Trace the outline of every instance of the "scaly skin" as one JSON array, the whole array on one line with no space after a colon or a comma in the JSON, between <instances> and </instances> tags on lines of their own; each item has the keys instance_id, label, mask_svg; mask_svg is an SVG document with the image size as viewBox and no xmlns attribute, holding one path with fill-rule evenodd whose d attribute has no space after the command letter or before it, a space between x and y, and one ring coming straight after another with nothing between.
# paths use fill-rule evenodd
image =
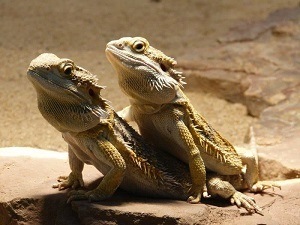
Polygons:
<instances>
[{"instance_id":1,"label":"scaly skin","mask_svg":"<svg viewBox=\"0 0 300 225\"><path fill-rule=\"evenodd\" d=\"M190 173L193 181L192 194L190 198L191 203L200 201L201 195L208 196L205 185L205 167L222 175L234 175L241 174L244 165L247 165L245 177L248 186L251 190L256 191L254 184L258 182L258 170L257 163L254 156L250 153L245 152L238 154L234 147L224 138L210 125L206 121L193 107L189 100L184 94L181 88L182 83L182 77L181 73L175 70L176 61L158 50L149 45L148 41L144 38L138 37L133 38L129 37L125 37L118 40L112 41L107 44L106 54L108 59L118 74L119 84L124 93L129 97L131 105L120 112L119 115L127 121L133 120L137 123L143 137L147 140L153 143L162 150L167 150L171 154L183 161L189 164Z\"/></svg>"},{"instance_id":2,"label":"scaly skin","mask_svg":"<svg viewBox=\"0 0 300 225\"><path fill-rule=\"evenodd\" d=\"M55 54L45 53L32 60L28 70L28 77L36 89L39 109L44 118L62 134L69 147L69 161L71 169L70 175L66 177L60 177L60 184L56 185L59 189L76 188L84 185L82 171L85 163L94 165L100 172L104 174L104 178L96 189L87 192L83 191L72 191L69 201L80 199L88 199L92 201L98 201L109 198L119 186L127 191L144 196L186 200L190 195L192 181L186 164L166 153L157 151L150 145L123 120L118 116L100 95L101 86L97 85L97 78L84 69L76 65L70 59L60 59ZM210 173L207 180L208 191L214 195L219 195L225 198L230 198L232 203L243 207L249 212L263 213L253 199L236 190L245 188L247 186L240 174L235 176L222 176Z\"/></svg>"}]
</instances>

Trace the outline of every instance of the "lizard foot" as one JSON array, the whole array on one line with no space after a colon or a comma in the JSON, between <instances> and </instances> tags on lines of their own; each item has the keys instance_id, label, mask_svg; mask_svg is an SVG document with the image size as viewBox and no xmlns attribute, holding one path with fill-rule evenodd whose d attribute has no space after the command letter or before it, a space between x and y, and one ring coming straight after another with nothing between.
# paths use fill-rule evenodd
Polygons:
<instances>
[{"instance_id":1,"label":"lizard foot","mask_svg":"<svg viewBox=\"0 0 300 225\"><path fill-rule=\"evenodd\" d=\"M282 186L278 185L272 181L262 181L258 182L251 187L250 192L257 193L262 192L267 189L272 188L273 192L275 187L280 189L281 191L281 187Z\"/></svg>"},{"instance_id":2,"label":"lizard foot","mask_svg":"<svg viewBox=\"0 0 300 225\"><path fill-rule=\"evenodd\" d=\"M91 191L78 190L80 191L78 191L74 190L69 192L69 197L67 201L67 203L69 203L75 200L87 200L90 202L95 202L99 201L104 200L110 197L112 195L108 195L100 192L99 190L95 189Z\"/></svg>"},{"instance_id":3,"label":"lizard foot","mask_svg":"<svg viewBox=\"0 0 300 225\"><path fill-rule=\"evenodd\" d=\"M203 191L196 191L200 189L198 188L191 188L189 192L192 195L188 198L187 202L192 203L190 204L195 204L200 202L201 200L201 195L205 198L209 198L212 196L208 194L207 187L205 186Z\"/></svg>"},{"instance_id":4,"label":"lizard foot","mask_svg":"<svg viewBox=\"0 0 300 225\"><path fill-rule=\"evenodd\" d=\"M199 194L192 195L188 198L187 202L193 204L199 203L201 200L201 193L197 193Z\"/></svg>"},{"instance_id":5,"label":"lizard foot","mask_svg":"<svg viewBox=\"0 0 300 225\"><path fill-rule=\"evenodd\" d=\"M70 188L75 189L79 187L83 187L84 186L83 177L82 179L82 174L76 174L72 172L68 175L70 176L61 176L57 178L58 183L51 186L54 188L58 188L58 190L62 190L72 187Z\"/></svg>"},{"instance_id":6,"label":"lizard foot","mask_svg":"<svg viewBox=\"0 0 300 225\"><path fill-rule=\"evenodd\" d=\"M240 208L241 207L245 208L248 212L252 214L253 213L257 213L261 215L263 215L262 210L255 202L254 198L248 196L238 191L234 193L230 199L231 204L236 205Z\"/></svg>"}]
</instances>

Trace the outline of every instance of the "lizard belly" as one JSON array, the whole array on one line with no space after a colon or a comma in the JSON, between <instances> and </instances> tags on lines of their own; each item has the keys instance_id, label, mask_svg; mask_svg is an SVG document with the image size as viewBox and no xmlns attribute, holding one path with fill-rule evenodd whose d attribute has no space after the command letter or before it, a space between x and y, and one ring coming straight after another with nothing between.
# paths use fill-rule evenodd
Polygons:
<instances>
[{"instance_id":1,"label":"lizard belly","mask_svg":"<svg viewBox=\"0 0 300 225\"><path fill-rule=\"evenodd\" d=\"M153 143L159 148L159 150L165 151L179 159L184 162L188 164L189 162L188 156L185 151L184 149L180 148L177 143L173 142L175 141L167 135L163 133L161 133L159 134L157 130L156 132L157 136L151 137L149 137L149 140ZM148 135L146 134L145 133L146 140ZM143 134L142 130L141 133Z\"/></svg>"},{"instance_id":2,"label":"lizard belly","mask_svg":"<svg viewBox=\"0 0 300 225\"><path fill-rule=\"evenodd\" d=\"M127 191L136 195L148 197L162 198L177 199L186 200L188 197L188 192L182 188L180 191L178 188L172 188L168 182L168 184L164 183L160 183L156 180L152 178L149 178L139 170L135 167L127 163L127 167L125 176L120 186L123 189Z\"/></svg>"},{"instance_id":3,"label":"lizard belly","mask_svg":"<svg viewBox=\"0 0 300 225\"><path fill-rule=\"evenodd\" d=\"M172 189L169 184L159 184L157 180L150 178L142 172L143 171L126 160L126 172L120 187L125 190L134 194L149 197L160 197L165 198L180 199L185 200L188 196L185 190ZM91 164L104 175L110 171L111 167L104 162L100 159L95 157L93 153L83 144L75 137L68 133L64 133L63 136L69 145L72 146L72 150L78 159L87 164Z\"/></svg>"},{"instance_id":4,"label":"lizard belly","mask_svg":"<svg viewBox=\"0 0 300 225\"><path fill-rule=\"evenodd\" d=\"M108 173L111 168L111 167L99 159L95 157L93 153L84 145L80 143L77 139L70 134L69 133L65 133L64 132L63 137L68 144L72 147L72 150L78 159L79 159L86 164L92 165L103 174L106 175L104 174Z\"/></svg>"},{"instance_id":5,"label":"lizard belly","mask_svg":"<svg viewBox=\"0 0 300 225\"><path fill-rule=\"evenodd\" d=\"M170 129L166 126L165 128L163 124L161 125L164 127L160 127L158 130L155 125L144 119L139 123L140 132L145 139L153 144L157 150L160 150L165 151L179 159L184 162L187 163L189 162L188 157L185 151L174 141L174 137L172 133L169 132Z\"/></svg>"}]
</instances>

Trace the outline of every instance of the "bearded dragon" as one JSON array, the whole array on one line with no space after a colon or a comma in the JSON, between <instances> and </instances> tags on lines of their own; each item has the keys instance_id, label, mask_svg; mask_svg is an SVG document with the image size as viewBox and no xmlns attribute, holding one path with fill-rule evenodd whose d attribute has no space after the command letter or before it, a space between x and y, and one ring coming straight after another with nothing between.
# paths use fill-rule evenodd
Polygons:
<instances>
[{"instance_id":1,"label":"bearded dragon","mask_svg":"<svg viewBox=\"0 0 300 225\"><path fill-rule=\"evenodd\" d=\"M265 188L262 184L257 185L258 177L258 163L253 154L248 151L239 151L239 154L232 144L219 134L194 108L191 103L182 90L183 80L182 73L175 70L176 61L172 58L167 56L162 52L152 47L146 39L141 37L127 37L112 41L107 44L106 53L108 59L117 73L120 87L125 94L129 97L130 105L119 112L119 115L127 121L135 121L139 128L141 135L148 141L155 143L155 146L162 150L166 150L184 162L188 163L193 185L189 202L196 203L201 200L201 194L205 197L209 196L206 191L205 182L206 172L205 167L222 175L234 175L241 174L246 169L244 176L249 189L254 192L260 191Z\"/></svg>"},{"instance_id":2,"label":"bearded dragon","mask_svg":"<svg viewBox=\"0 0 300 225\"><path fill-rule=\"evenodd\" d=\"M69 161L71 172L68 177L59 177L60 183L54 186L60 190L70 188L77 188L84 185L82 174L84 164L91 164L105 175L98 187L90 191L71 191L68 201L87 199L91 201L99 201L109 198L115 191L119 187L132 193L144 196L185 200L190 196L192 181L187 164L164 152L157 151L154 147L146 142L135 130L119 117L105 99L101 97L100 92L103 87L98 85L96 76L81 67L77 66L71 59L59 58L55 55L50 53L45 53L40 55L31 62L28 69L27 75L36 90L38 107L43 117L55 128L62 133L63 138L68 144ZM262 213L261 208L255 203L254 199L238 191L248 187L241 174L230 176L222 176L215 173L209 173L206 180L209 193L230 199L232 203L243 207L250 213Z\"/></svg>"}]
</instances>

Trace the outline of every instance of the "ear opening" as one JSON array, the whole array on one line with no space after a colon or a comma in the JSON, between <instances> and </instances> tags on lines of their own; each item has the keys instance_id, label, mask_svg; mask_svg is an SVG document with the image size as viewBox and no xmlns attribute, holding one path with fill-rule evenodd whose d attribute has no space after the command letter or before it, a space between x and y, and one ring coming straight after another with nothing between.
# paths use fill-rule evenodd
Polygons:
<instances>
[{"instance_id":1,"label":"ear opening","mask_svg":"<svg viewBox=\"0 0 300 225\"><path fill-rule=\"evenodd\" d=\"M161 69L163 70L161 71L167 72L168 69L167 68L163 63L161 63L159 64Z\"/></svg>"}]
</instances>

